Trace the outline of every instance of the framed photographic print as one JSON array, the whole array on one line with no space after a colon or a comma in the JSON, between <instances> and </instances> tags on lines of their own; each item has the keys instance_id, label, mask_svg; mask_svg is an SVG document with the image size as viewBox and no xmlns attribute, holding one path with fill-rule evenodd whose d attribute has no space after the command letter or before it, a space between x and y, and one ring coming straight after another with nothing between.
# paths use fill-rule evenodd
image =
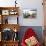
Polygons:
<instances>
[{"instance_id":1,"label":"framed photographic print","mask_svg":"<svg viewBox=\"0 0 46 46\"><path fill-rule=\"evenodd\" d=\"M23 17L28 19L29 18L36 18L37 14L37 9L33 9L29 10L30 9L24 9L23 12Z\"/></svg>"},{"instance_id":2,"label":"framed photographic print","mask_svg":"<svg viewBox=\"0 0 46 46\"><path fill-rule=\"evenodd\" d=\"M9 10L2 10L2 15L9 15Z\"/></svg>"}]
</instances>

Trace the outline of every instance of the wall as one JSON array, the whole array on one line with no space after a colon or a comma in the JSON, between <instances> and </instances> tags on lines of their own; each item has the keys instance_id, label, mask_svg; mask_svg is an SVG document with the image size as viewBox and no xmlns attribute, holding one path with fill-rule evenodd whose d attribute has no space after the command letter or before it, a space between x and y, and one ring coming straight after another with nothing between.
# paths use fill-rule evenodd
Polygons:
<instances>
[{"instance_id":1,"label":"wall","mask_svg":"<svg viewBox=\"0 0 46 46\"><path fill-rule=\"evenodd\" d=\"M44 2L44 40L45 46L46 46L46 0L44 0L43 4Z\"/></svg>"},{"instance_id":2,"label":"wall","mask_svg":"<svg viewBox=\"0 0 46 46\"><path fill-rule=\"evenodd\" d=\"M43 13L43 9L42 2L44 1L40 0L17 0L18 4L22 6L20 6L21 8L19 9L22 9L18 12L22 12L20 14L19 20L19 24L22 26L43 26L44 22L43 24L43 16L44 18ZM37 9L37 17L34 19L24 19L23 17L22 10L25 9ZM4 7L5 5L5 7L8 6L15 6L15 5L14 1L16 0L8 0L10 1L6 0L0 0L0 6Z\"/></svg>"},{"instance_id":3,"label":"wall","mask_svg":"<svg viewBox=\"0 0 46 46\"><path fill-rule=\"evenodd\" d=\"M0 0L0 5L1 7L5 7L14 6L15 5L14 1L16 0Z\"/></svg>"}]
</instances>

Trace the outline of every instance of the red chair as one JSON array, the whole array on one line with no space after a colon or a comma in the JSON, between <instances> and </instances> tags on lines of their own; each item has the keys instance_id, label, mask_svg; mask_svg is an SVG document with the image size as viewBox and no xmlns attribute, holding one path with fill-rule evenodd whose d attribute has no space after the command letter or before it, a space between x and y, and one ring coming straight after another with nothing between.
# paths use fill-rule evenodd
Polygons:
<instances>
[{"instance_id":1,"label":"red chair","mask_svg":"<svg viewBox=\"0 0 46 46\"><path fill-rule=\"evenodd\" d=\"M27 31L25 33L24 37L22 38L21 46L27 46L27 45L25 41L27 39L29 38L32 37L32 36L35 37L36 39L38 39L36 38L36 34L32 28L27 29ZM39 42L37 42L37 44L33 46L41 46ZM38 41L38 40L37 41Z\"/></svg>"}]
</instances>

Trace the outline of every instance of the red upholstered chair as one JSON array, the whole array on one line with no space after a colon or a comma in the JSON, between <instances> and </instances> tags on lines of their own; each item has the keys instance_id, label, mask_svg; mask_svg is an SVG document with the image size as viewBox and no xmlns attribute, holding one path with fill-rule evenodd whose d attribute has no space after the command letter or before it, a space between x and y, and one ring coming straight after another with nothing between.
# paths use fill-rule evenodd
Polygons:
<instances>
[{"instance_id":1,"label":"red upholstered chair","mask_svg":"<svg viewBox=\"0 0 46 46\"><path fill-rule=\"evenodd\" d=\"M24 37L22 38L21 46L41 46L36 37L36 34L32 28L27 29L27 31L25 33ZM37 43L33 45L27 45L27 43L26 42L27 42L27 38L29 41L32 41L32 39L35 39L34 41ZM30 42L29 44L31 44ZM35 38L36 38L36 39ZM30 39L30 40L29 39ZM26 42L25 41L26 41Z\"/></svg>"}]
</instances>

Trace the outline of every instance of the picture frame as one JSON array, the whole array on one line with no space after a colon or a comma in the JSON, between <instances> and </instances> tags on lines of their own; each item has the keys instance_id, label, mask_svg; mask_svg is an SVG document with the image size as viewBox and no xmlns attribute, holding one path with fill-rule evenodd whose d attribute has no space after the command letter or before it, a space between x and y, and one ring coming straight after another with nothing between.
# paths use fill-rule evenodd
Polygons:
<instances>
[{"instance_id":1,"label":"picture frame","mask_svg":"<svg viewBox=\"0 0 46 46\"><path fill-rule=\"evenodd\" d=\"M36 18L37 14L37 9L30 9L32 10L28 9L24 9L23 12L23 18L27 19L32 18Z\"/></svg>"},{"instance_id":2,"label":"picture frame","mask_svg":"<svg viewBox=\"0 0 46 46\"><path fill-rule=\"evenodd\" d=\"M10 10L9 13L11 15L16 15L18 13L14 10Z\"/></svg>"},{"instance_id":3,"label":"picture frame","mask_svg":"<svg viewBox=\"0 0 46 46\"><path fill-rule=\"evenodd\" d=\"M2 10L2 15L9 15L9 10Z\"/></svg>"}]
</instances>

